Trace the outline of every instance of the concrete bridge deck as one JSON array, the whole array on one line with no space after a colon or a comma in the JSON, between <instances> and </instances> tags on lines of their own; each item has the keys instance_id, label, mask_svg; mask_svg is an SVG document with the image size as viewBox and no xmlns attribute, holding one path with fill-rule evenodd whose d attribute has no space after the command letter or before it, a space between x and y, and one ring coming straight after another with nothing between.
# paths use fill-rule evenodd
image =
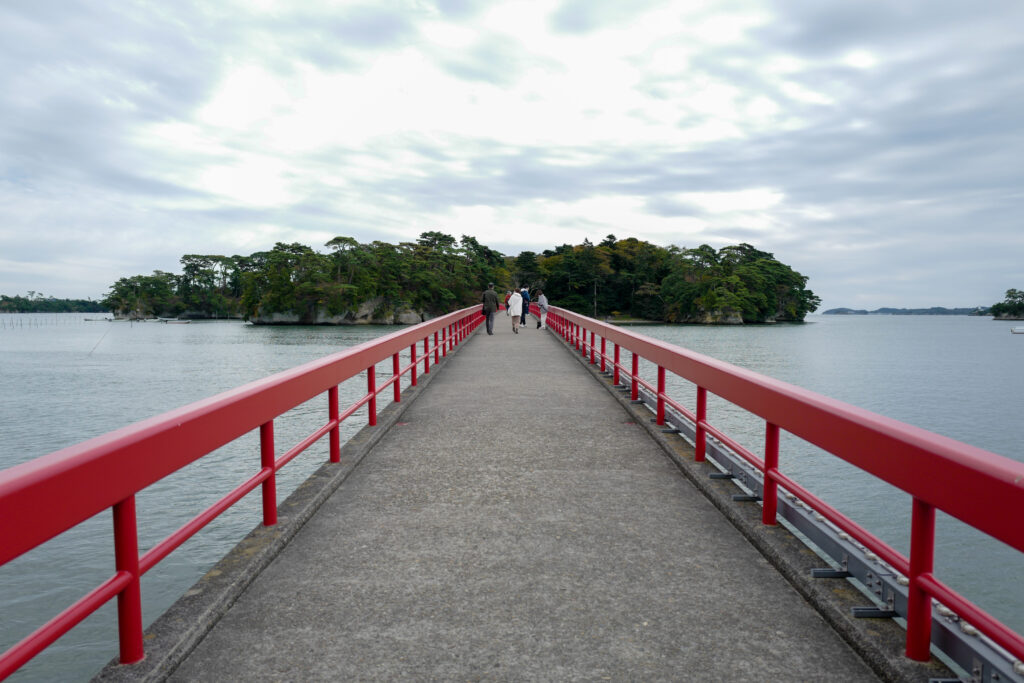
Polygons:
<instances>
[{"instance_id":1,"label":"concrete bridge deck","mask_svg":"<svg viewBox=\"0 0 1024 683\"><path fill-rule=\"evenodd\" d=\"M494 337L480 329L432 374L429 382L406 397L399 417L303 525L282 505L282 524L299 528L212 627L185 602L155 626L148 675L179 681L434 680L608 680L845 681L878 680L878 676L676 466L639 418L584 370L555 334L530 327L513 336L507 316L499 313ZM180 663L160 651L161 631L174 628L208 632ZM205 580L208 584L246 558L263 552L251 538ZM107 668L102 679L132 678L133 667ZM191 593L206 592L202 581Z\"/></svg>"}]
</instances>

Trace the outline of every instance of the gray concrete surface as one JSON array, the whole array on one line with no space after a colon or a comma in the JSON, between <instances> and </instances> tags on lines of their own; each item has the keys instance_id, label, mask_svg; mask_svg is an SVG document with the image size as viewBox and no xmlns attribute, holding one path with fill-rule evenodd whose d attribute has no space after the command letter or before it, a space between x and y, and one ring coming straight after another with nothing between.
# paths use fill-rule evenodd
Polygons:
<instances>
[{"instance_id":1,"label":"gray concrete surface","mask_svg":"<svg viewBox=\"0 0 1024 683\"><path fill-rule=\"evenodd\" d=\"M165 678L178 681L437 680L612 680L851 681L898 677L860 658L807 600L767 559L735 515L724 515L681 469L675 445L650 430L643 412L603 389L553 334L530 327L513 336L507 316L499 315L494 337L479 330L389 417L393 426L343 462L344 474L322 474L337 481L313 496L300 491L284 505L284 529L256 531L250 543L285 533L291 539L271 552L249 550L245 542L205 580L215 583L261 552L267 555L258 569L245 572L245 591L219 600L220 608L189 617L196 607L173 610L156 625L147 643L149 665L107 668L101 679ZM170 646L172 622L181 630L192 618L202 633L186 646ZM319 510L288 518L288 505ZM195 594L216 593L199 583ZM156 652L176 651L162 660Z\"/></svg>"}]
</instances>

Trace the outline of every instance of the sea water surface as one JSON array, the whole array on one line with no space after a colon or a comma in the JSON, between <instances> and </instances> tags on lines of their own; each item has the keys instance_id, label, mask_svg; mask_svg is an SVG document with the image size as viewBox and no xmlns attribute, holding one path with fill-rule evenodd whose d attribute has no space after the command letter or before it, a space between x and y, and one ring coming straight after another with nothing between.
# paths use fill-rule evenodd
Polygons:
<instances>
[{"instance_id":1,"label":"sea water surface","mask_svg":"<svg viewBox=\"0 0 1024 683\"><path fill-rule=\"evenodd\" d=\"M197 322L187 325L87 321L89 314L0 315L0 469L395 331L395 327L257 327L234 321ZM631 329L965 442L1017 460L1024 460L1024 335L1009 335L1011 324L964 316L812 316L806 324L727 327L656 325ZM6 649L113 573L110 513L103 513L0 569L0 649ZM908 544L909 497L784 434L781 451L781 469L904 553ZM1020 632L1024 630L1024 561L1020 554L940 515L936 575ZM140 548L143 552L254 472L259 462L258 438L253 433L139 494ZM150 623L260 521L258 492L251 494L143 577L144 621ZM117 653L115 612L109 604L16 674L12 680L87 680ZM708 419L756 453L763 448L764 424L712 396ZM326 422L326 397L310 401L274 422L279 453ZM326 459L326 444L318 444L289 464L278 476L280 501ZM671 392L692 408L695 392L691 384L670 377ZM365 380L354 379L341 387L343 407L365 391ZM366 423L362 412L345 423L343 439ZM379 366L377 375L388 376L390 362ZM645 365L642 372L653 379L654 369ZM381 393L381 408L391 392Z\"/></svg>"}]
</instances>

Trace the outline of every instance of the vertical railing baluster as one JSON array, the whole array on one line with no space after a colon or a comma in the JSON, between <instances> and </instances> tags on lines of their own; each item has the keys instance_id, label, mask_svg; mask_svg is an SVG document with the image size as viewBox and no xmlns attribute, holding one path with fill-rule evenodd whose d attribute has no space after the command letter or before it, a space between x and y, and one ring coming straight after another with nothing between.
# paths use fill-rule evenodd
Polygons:
<instances>
[{"instance_id":1,"label":"vertical railing baluster","mask_svg":"<svg viewBox=\"0 0 1024 683\"><path fill-rule=\"evenodd\" d=\"M113 514L115 566L117 572L127 572L131 577L130 583L117 595L117 604L119 643L119 661L123 664L130 664L142 660L144 656L142 611L135 498L133 495L115 504L112 509Z\"/></svg>"},{"instance_id":2,"label":"vertical railing baluster","mask_svg":"<svg viewBox=\"0 0 1024 683\"><path fill-rule=\"evenodd\" d=\"M601 360L600 365L600 370L602 373L606 371L606 339L602 334L600 356Z\"/></svg>"},{"instance_id":3,"label":"vertical railing baluster","mask_svg":"<svg viewBox=\"0 0 1024 683\"><path fill-rule=\"evenodd\" d=\"M269 476L262 482L263 525L268 527L277 524L276 487L274 429L272 420L260 425L260 437L261 469L270 470Z\"/></svg>"},{"instance_id":4,"label":"vertical railing baluster","mask_svg":"<svg viewBox=\"0 0 1024 683\"><path fill-rule=\"evenodd\" d=\"M616 342L614 346L613 371L613 385L620 385L620 345Z\"/></svg>"},{"instance_id":5,"label":"vertical railing baluster","mask_svg":"<svg viewBox=\"0 0 1024 683\"><path fill-rule=\"evenodd\" d=\"M657 396L656 425L665 425L665 404L666 382L665 368L659 365L657 371Z\"/></svg>"},{"instance_id":6,"label":"vertical railing baluster","mask_svg":"<svg viewBox=\"0 0 1024 683\"><path fill-rule=\"evenodd\" d=\"M400 360L399 353L394 353L392 358L393 372L392 376L394 381L393 386L393 398L395 403L399 403L401 400L400 373Z\"/></svg>"},{"instance_id":7,"label":"vertical railing baluster","mask_svg":"<svg viewBox=\"0 0 1024 683\"><path fill-rule=\"evenodd\" d=\"M367 370L368 399L368 424L371 426L377 426L376 395L375 366L371 365Z\"/></svg>"},{"instance_id":8,"label":"vertical railing baluster","mask_svg":"<svg viewBox=\"0 0 1024 683\"><path fill-rule=\"evenodd\" d=\"M329 421L334 424L329 434L329 461L332 463L340 463L340 424L338 423L339 413L339 400L338 387L334 386L328 389L329 417Z\"/></svg>"},{"instance_id":9,"label":"vertical railing baluster","mask_svg":"<svg viewBox=\"0 0 1024 683\"><path fill-rule=\"evenodd\" d=\"M430 358L429 337L429 333L424 339L423 343L424 363L424 374L430 374Z\"/></svg>"},{"instance_id":10,"label":"vertical railing baluster","mask_svg":"<svg viewBox=\"0 0 1024 683\"><path fill-rule=\"evenodd\" d=\"M441 353L441 357L446 357L448 344L447 338L449 325L441 329L442 344Z\"/></svg>"},{"instance_id":11,"label":"vertical railing baluster","mask_svg":"<svg viewBox=\"0 0 1024 683\"><path fill-rule=\"evenodd\" d=\"M778 485L776 477L779 465L779 455L780 433L778 425L766 422L765 448L764 459L765 467L762 498L763 502L762 513L762 522L766 525L775 525L777 521L777 503Z\"/></svg>"},{"instance_id":12,"label":"vertical railing baluster","mask_svg":"<svg viewBox=\"0 0 1024 683\"><path fill-rule=\"evenodd\" d=\"M704 426L707 418L707 390L703 387L697 386L697 396L696 415L697 423L695 426L695 462L703 462L706 458L706 430Z\"/></svg>"},{"instance_id":13,"label":"vertical railing baluster","mask_svg":"<svg viewBox=\"0 0 1024 683\"><path fill-rule=\"evenodd\" d=\"M590 333L590 349L589 364L595 364L595 332L592 330Z\"/></svg>"},{"instance_id":14,"label":"vertical railing baluster","mask_svg":"<svg viewBox=\"0 0 1024 683\"><path fill-rule=\"evenodd\" d=\"M631 391L631 400L639 400L639 354L632 350L632 361L631 384L632 382Z\"/></svg>"},{"instance_id":15,"label":"vertical railing baluster","mask_svg":"<svg viewBox=\"0 0 1024 683\"><path fill-rule=\"evenodd\" d=\"M418 364L416 348L416 343L414 342L410 347L411 380L411 386L417 386L417 376Z\"/></svg>"},{"instance_id":16,"label":"vertical railing baluster","mask_svg":"<svg viewBox=\"0 0 1024 683\"><path fill-rule=\"evenodd\" d=\"M439 331L435 330L434 335L434 362L435 364L439 363L439 356L440 352L439 347Z\"/></svg>"},{"instance_id":17,"label":"vertical railing baluster","mask_svg":"<svg viewBox=\"0 0 1024 683\"><path fill-rule=\"evenodd\" d=\"M908 658L917 661L928 661L930 654L931 624L931 596L920 585L921 577L933 573L935 534L935 508L927 503L915 497L912 506L911 530L907 619L907 633L906 654Z\"/></svg>"}]
</instances>

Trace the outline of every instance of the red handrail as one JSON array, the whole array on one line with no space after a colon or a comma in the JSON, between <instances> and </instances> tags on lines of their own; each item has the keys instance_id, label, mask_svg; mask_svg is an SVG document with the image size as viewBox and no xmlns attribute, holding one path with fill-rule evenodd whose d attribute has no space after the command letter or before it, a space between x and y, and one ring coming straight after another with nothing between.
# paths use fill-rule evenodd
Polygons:
<instances>
[{"instance_id":1,"label":"red handrail","mask_svg":"<svg viewBox=\"0 0 1024 683\"><path fill-rule=\"evenodd\" d=\"M115 536L115 574L0 656L0 680L8 676L113 597L118 599L120 659L124 664L139 661L144 655L139 577L233 504L258 487L264 490L263 522L268 526L276 523L276 472L320 438L330 434L329 461L339 462L340 423L366 404L369 424L376 424L376 396L393 385L395 402L400 401L401 376L411 372L411 385L415 385L415 368L421 361L427 374L431 350L437 363L440 339L442 355L456 346L482 323L479 306L469 307L343 351L0 471L0 520L18 519L18 524L0 524L0 566L103 511L113 509ZM261 435L260 469L243 483L139 557L135 513L135 493L259 427ZM323 392L328 394L328 422L277 459L274 454L273 419ZM368 392L339 415L337 385L365 371L368 378ZM375 366L391 356L393 375L380 386L375 386ZM410 362L402 367L399 354L409 349ZM417 358L414 347L423 339L423 355Z\"/></svg>"},{"instance_id":2,"label":"red handrail","mask_svg":"<svg viewBox=\"0 0 1024 683\"><path fill-rule=\"evenodd\" d=\"M1024 638L936 579L933 572L935 510L940 510L1024 553L1024 528L1019 515L1024 506L1024 464L772 378L557 307L549 308L548 323L567 343L595 362L595 334L601 337L600 363L611 362L617 384L621 373L630 375L631 395L634 400L641 385L657 397L657 423L663 424L665 404L678 408L696 424L696 461L703 461L708 433L716 437L765 474L764 523L775 524L774 490L781 485L910 579L907 624L907 657L922 661L929 659L932 598L952 607L980 631L1020 660L1024 660ZM778 471L778 432L781 428L913 496L909 559ZM760 459L706 422L707 395L708 391L766 421L766 459ZM666 370L697 386L697 406L693 412L687 411L665 394L663 374ZM656 387L638 377L637 361L641 356L658 367L659 381ZM620 364L620 347L632 352L632 368ZM614 343L614 358L605 357L606 340Z\"/></svg>"}]
</instances>

